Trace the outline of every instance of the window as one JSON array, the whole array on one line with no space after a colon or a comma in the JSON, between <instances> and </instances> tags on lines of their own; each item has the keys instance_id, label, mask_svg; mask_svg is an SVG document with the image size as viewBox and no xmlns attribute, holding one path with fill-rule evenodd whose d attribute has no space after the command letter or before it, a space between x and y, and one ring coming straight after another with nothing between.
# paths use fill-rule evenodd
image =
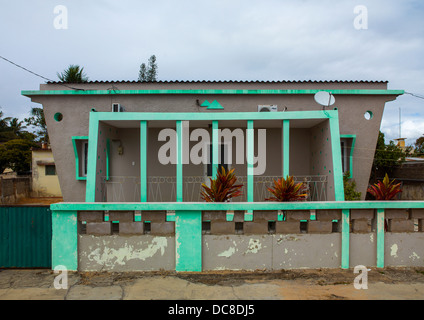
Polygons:
<instances>
[{"instance_id":1,"label":"window","mask_svg":"<svg viewBox=\"0 0 424 320\"><path fill-rule=\"evenodd\" d=\"M350 173L350 177L352 177L353 173L353 162L352 164L353 158L353 153L355 145L356 137L355 135L341 135L341 147L342 167L343 173L349 172Z\"/></svg>"},{"instance_id":2,"label":"window","mask_svg":"<svg viewBox=\"0 0 424 320\"><path fill-rule=\"evenodd\" d=\"M82 176L86 177L87 176L88 154L88 142L83 142L82 145Z\"/></svg>"},{"instance_id":3,"label":"window","mask_svg":"<svg viewBox=\"0 0 424 320\"><path fill-rule=\"evenodd\" d=\"M48 176L52 176L56 175L56 170L55 165L46 165L45 168L45 175Z\"/></svg>"}]
</instances>

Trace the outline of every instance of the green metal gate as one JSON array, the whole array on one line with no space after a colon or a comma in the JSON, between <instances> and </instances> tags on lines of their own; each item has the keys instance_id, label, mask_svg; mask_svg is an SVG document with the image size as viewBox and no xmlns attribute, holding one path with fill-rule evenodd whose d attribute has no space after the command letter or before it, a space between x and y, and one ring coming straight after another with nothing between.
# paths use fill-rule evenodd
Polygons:
<instances>
[{"instance_id":1,"label":"green metal gate","mask_svg":"<svg viewBox=\"0 0 424 320\"><path fill-rule=\"evenodd\" d=\"M0 268L51 268L51 250L52 228L51 212L49 206L0 206Z\"/></svg>"}]
</instances>

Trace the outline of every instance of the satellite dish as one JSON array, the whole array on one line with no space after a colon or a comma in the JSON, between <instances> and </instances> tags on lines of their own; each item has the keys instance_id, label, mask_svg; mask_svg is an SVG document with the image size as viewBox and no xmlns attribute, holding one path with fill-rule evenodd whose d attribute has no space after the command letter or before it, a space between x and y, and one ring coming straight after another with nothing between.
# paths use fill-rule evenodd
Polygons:
<instances>
[{"instance_id":1,"label":"satellite dish","mask_svg":"<svg viewBox=\"0 0 424 320\"><path fill-rule=\"evenodd\" d=\"M333 95L331 93L324 91L320 91L315 94L314 98L317 103L323 106L327 106L327 107L332 105L335 103L335 99Z\"/></svg>"}]
</instances>

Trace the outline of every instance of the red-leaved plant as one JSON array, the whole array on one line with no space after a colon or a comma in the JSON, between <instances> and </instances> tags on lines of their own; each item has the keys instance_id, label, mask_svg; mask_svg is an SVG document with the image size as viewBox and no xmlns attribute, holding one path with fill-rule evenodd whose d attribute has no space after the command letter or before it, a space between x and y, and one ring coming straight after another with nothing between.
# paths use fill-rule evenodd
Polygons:
<instances>
[{"instance_id":1,"label":"red-leaved plant","mask_svg":"<svg viewBox=\"0 0 424 320\"><path fill-rule=\"evenodd\" d=\"M376 183L368 188L367 192L371 194L376 200L393 200L394 198L397 194L402 192L401 187L401 183L395 183L395 179L394 178L391 182L390 180L387 173L386 173L385 177L381 182L381 180Z\"/></svg>"},{"instance_id":2,"label":"red-leaved plant","mask_svg":"<svg viewBox=\"0 0 424 320\"><path fill-rule=\"evenodd\" d=\"M294 178L290 176L287 176L286 179L282 178L278 179L279 180L274 180L274 186L266 189L274 196L264 200L266 201L287 202L294 201L302 201L306 200L307 194L303 191L305 191L304 183L299 183L295 184Z\"/></svg>"},{"instance_id":3,"label":"red-leaved plant","mask_svg":"<svg viewBox=\"0 0 424 320\"><path fill-rule=\"evenodd\" d=\"M244 186L241 184L236 185L237 178L234 173L234 168L228 171L227 172L223 166L221 166L221 173L218 169L217 175L215 179L210 178L210 187L203 183L202 185L201 198L207 202L226 202L233 198L243 195L240 189Z\"/></svg>"}]
</instances>

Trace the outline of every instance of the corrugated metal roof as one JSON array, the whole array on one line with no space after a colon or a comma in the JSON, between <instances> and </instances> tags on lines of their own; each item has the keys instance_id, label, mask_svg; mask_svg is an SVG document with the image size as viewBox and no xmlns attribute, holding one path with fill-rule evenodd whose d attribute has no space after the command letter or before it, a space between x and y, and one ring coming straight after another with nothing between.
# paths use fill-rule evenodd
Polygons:
<instances>
[{"instance_id":1,"label":"corrugated metal roof","mask_svg":"<svg viewBox=\"0 0 424 320\"><path fill-rule=\"evenodd\" d=\"M116 81L110 80L96 80L83 83L86 84L97 84L120 83L161 83L165 84L192 83L230 83L267 83L276 84L299 83L388 83L388 81L372 80L284 80L272 81L250 80L169 80L149 81L127 80L120 80ZM46 84L60 84L63 82L57 81L50 81Z\"/></svg>"}]
</instances>

